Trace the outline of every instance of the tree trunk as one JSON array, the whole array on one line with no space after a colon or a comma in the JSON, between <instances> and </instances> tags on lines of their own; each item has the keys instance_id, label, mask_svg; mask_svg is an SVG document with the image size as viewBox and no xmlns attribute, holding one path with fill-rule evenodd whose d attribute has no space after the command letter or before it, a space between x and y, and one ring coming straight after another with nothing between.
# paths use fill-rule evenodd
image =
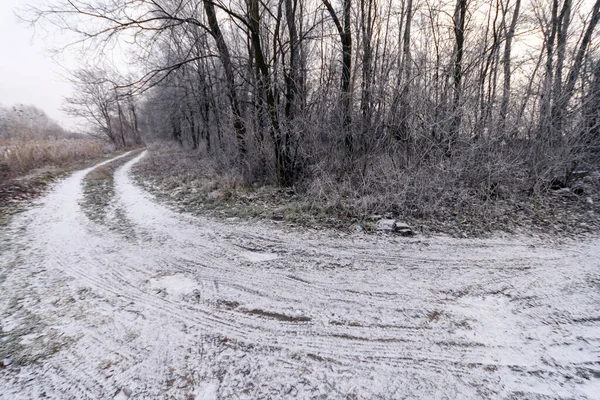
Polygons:
<instances>
[{"instance_id":1,"label":"tree trunk","mask_svg":"<svg viewBox=\"0 0 600 400\"><path fill-rule=\"evenodd\" d=\"M512 41L515 34L520 8L521 0L516 0L516 2L511 21L511 23L506 34L505 44L503 58L503 69L504 75L502 101L500 108L500 113L501 129L505 134L506 120L508 112L508 107L510 102L511 80L511 59Z\"/></svg>"},{"instance_id":2,"label":"tree trunk","mask_svg":"<svg viewBox=\"0 0 600 400\"><path fill-rule=\"evenodd\" d=\"M552 97L552 89L554 72L553 68L554 56L554 46L556 38L556 34L558 27L558 0L553 0L551 14L550 27L546 27L545 35L546 63L546 68L541 97L539 133L542 136L549 133L551 126L550 109ZM548 28L551 31L548 33Z\"/></svg>"},{"instance_id":3,"label":"tree trunk","mask_svg":"<svg viewBox=\"0 0 600 400\"><path fill-rule=\"evenodd\" d=\"M447 152L449 153L460 132L461 120L461 113L460 106L462 91L462 86L463 68L462 63L464 51L464 39L467 5L468 0L457 0L454 16L455 50L453 73L453 90L454 92L452 110L452 120L450 128Z\"/></svg>"},{"instance_id":4,"label":"tree trunk","mask_svg":"<svg viewBox=\"0 0 600 400\"><path fill-rule=\"evenodd\" d=\"M552 97L553 101L551 112L551 137L552 141L559 141L562 134L562 122L564 110L560 108L563 106L562 98L566 93L562 93L563 85L562 74L566 53L566 45L571 12L571 0L565 0L562 7L560 14L557 21L557 50L556 63L554 75L554 84Z\"/></svg>"},{"instance_id":5,"label":"tree trunk","mask_svg":"<svg viewBox=\"0 0 600 400\"><path fill-rule=\"evenodd\" d=\"M244 159L247 152L246 139L246 129L241 112L235 85L235 77L231 60L230 53L219 26L214 6L211 0L203 0L205 11L209 25L211 34L216 42L220 60L221 60L225 72L226 82L228 90L228 96L233 114L238 150L242 159Z\"/></svg>"},{"instance_id":6,"label":"tree trunk","mask_svg":"<svg viewBox=\"0 0 600 400\"><path fill-rule=\"evenodd\" d=\"M265 95L271 129L270 130L274 148L275 162L277 181L280 186L289 186L293 184L293 173L287 140L287 136L281 134L276 102L269 74L269 69L266 63L262 48L260 37L260 19L259 0L248 0L251 40L257 67L260 73L260 80L259 85L263 90Z\"/></svg>"},{"instance_id":7,"label":"tree trunk","mask_svg":"<svg viewBox=\"0 0 600 400\"><path fill-rule=\"evenodd\" d=\"M362 66L362 88L361 99L362 127L362 138L361 143L365 140L371 128L372 118L372 56L372 44L373 18L372 14L373 0L361 0L360 6L361 8L361 28L363 49Z\"/></svg>"},{"instance_id":8,"label":"tree trunk","mask_svg":"<svg viewBox=\"0 0 600 400\"><path fill-rule=\"evenodd\" d=\"M297 103L298 97L298 88L300 77L300 61L298 35L296 24L296 14L297 0L285 0L285 12L290 40L290 46L289 55L290 59L289 70L285 77L286 95L285 115L288 120L289 121L293 120L299 107Z\"/></svg>"},{"instance_id":9,"label":"tree trunk","mask_svg":"<svg viewBox=\"0 0 600 400\"><path fill-rule=\"evenodd\" d=\"M343 0L343 26L331 4L328 0L322 0L336 26L342 46L342 74L341 81L343 125L345 147L348 155L352 155L353 151L353 139L351 129L352 119L351 102L352 98L351 81L352 55L351 17L351 0Z\"/></svg>"},{"instance_id":10,"label":"tree trunk","mask_svg":"<svg viewBox=\"0 0 600 400\"><path fill-rule=\"evenodd\" d=\"M569 72L565 85L558 107L564 112L574 93L575 85L578 80L584 58L585 55L595 29L600 21L600 0L596 0L592 10L592 14L582 40L578 49L572 66Z\"/></svg>"},{"instance_id":11,"label":"tree trunk","mask_svg":"<svg viewBox=\"0 0 600 400\"><path fill-rule=\"evenodd\" d=\"M400 122L400 138L404 141L406 148L406 155L407 163L411 156L411 144L412 134L409 119L411 113L409 100L412 75L412 62L410 50L411 42L411 33L413 10L413 0L407 0L406 20L404 28L402 55L403 59L402 66L402 74L404 78L403 86L400 98L400 114L399 118Z\"/></svg>"}]
</instances>

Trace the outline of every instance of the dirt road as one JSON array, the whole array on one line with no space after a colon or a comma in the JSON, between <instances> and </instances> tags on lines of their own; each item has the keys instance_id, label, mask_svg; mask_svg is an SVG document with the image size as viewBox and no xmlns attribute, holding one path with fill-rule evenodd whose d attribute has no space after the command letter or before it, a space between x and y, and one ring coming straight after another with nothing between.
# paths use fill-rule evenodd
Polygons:
<instances>
[{"instance_id":1,"label":"dirt road","mask_svg":"<svg viewBox=\"0 0 600 400\"><path fill-rule=\"evenodd\" d=\"M600 398L600 239L560 244L536 239L457 240L445 238L411 239L296 229L265 223L200 219L176 213L157 203L132 182L129 171L144 153L117 169L114 176L114 196L106 206L106 218L94 221L82 209L85 200L82 182L92 167L61 182L33 208L17 217L0 235L0 398L112 399L365 398L540 398Z\"/></svg>"}]
</instances>

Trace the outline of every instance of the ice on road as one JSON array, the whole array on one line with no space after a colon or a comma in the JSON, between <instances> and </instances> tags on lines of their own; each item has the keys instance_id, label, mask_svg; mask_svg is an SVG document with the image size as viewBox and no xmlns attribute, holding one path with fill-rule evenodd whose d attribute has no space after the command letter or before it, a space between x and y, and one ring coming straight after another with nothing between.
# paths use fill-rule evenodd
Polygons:
<instances>
[{"instance_id":1,"label":"ice on road","mask_svg":"<svg viewBox=\"0 0 600 400\"><path fill-rule=\"evenodd\" d=\"M84 177L94 168L78 172L55 186L37 205L16 217L0 234L0 357L0 399L131 399L386 398L445 398L600 399L600 239L560 242L522 237L478 240L442 238L401 238L288 228L268 222L218 221L179 214L160 204L131 181L130 170L144 152L114 172L114 199L107 205L109 218L92 222L82 209Z\"/></svg>"}]
</instances>

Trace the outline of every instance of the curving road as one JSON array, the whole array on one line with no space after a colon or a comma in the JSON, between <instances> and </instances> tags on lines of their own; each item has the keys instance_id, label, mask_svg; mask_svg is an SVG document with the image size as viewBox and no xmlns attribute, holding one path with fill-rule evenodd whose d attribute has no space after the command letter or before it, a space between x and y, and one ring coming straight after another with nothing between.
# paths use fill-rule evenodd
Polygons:
<instances>
[{"instance_id":1,"label":"curving road","mask_svg":"<svg viewBox=\"0 0 600 400\"><path fill-rule=\"evenodd\" d=\"M178 214L159 204L134 184L129 171L145 152L120 166L114 174L114 196L106 208L107 218L96 221L85 212L84 178L104 163L72 175L0 233L0 388L1 399L116 399L401 398L521 398L526 399L571 398L591 399L600 397L600 239L561 243L528 238L460 240L446 238L410 239L286 228L274 223L211 220ZM107 162L117 163L133 155L127 154Z\"/></svg>"}]
</instances>

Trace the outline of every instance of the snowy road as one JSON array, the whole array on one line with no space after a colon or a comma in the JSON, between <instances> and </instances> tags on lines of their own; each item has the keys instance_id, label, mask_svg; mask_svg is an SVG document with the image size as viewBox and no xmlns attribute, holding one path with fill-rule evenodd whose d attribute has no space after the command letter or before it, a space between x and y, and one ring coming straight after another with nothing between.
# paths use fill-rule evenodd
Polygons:
<instances>
[{"instance_id":1,"label":"snowy road","mask_svg":"<svg viewBox=\"0 0 600 400\"><path fill-rule=\"evenodd\" d=\"M115 171L114 194L104 222L90 220L82 210L84 177L91 169L76 173L56 186L39 204L16 218L0 235L0 355L7 366L0 370L0 399L124 399L393 398L524 398L600 398L600 243L598 239L560 244L534 239L457 240L448 238L410 239L285 228L272 223L209 220L180 215L159 204L133 184L129 171L142 154Z\"/></svg>"}]
</instances>

